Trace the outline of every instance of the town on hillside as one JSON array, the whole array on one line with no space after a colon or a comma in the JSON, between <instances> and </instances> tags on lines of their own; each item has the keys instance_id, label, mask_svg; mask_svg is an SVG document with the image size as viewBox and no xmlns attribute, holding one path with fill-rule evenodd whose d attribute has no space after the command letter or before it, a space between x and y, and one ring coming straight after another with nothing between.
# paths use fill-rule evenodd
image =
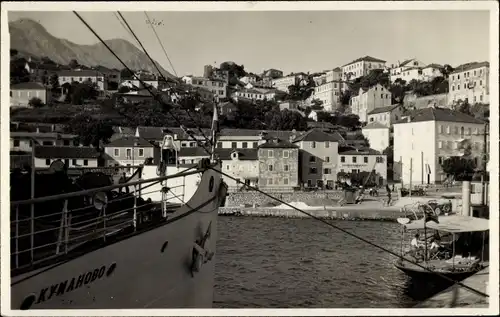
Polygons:
<instances>
[{"instance_id":1,"label":"town on hillside","mask_svg":"<svg viewBox=\"0 0 500 317\"><path fill-rule=\"evenodd\" d=\"M185 127L190 128L198 138L210 132L195 128L210 128L214 102L217 106L221 130L217 146L217 153L223 161L224 171L247 184L262 188L288 190L333 189L341 177L361 181L369 175L372 186L380 186L393 182L412 185L444 183L453 181L456 167L452 159L465 151L472 152L475 168L480 168L486 159L482 157L489 114L489 62L473 62L455 66L426 63L414 58L391 64L380 58L364 56L320 72L298 72L287 74L271 67L258 74L232 62L225 62L216 67L207 64L197 76L184 76L173 79L147 70L111 69L101 66L80 65L76 59L62 66L47 57L26 56L11 48L10 98L11 114L10 140L11 168L23 168L34 163L36 169L46 169L55 160L62 160L69 168L120 167L127 173L132 173L132 168L151 157L153 163L158 160L158 147L166 131L172 131L179 150L178 164L194 163L206 156L201 147L186 134ZM228 179L231 190L244 190L235 181ZM166 114L173 111L182 121L183 127ZM279 155L272 155L273 149L279 149Z\"/></svg>"}]
</instances>

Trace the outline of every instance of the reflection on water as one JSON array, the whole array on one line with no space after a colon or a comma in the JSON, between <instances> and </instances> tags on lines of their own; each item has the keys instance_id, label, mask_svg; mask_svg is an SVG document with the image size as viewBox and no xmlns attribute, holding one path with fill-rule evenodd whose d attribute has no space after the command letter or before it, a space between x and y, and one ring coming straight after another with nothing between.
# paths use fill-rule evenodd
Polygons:
<instances>
[{"instance_id":1,"label":"reflection on water","mask_svg":"<svg viewBox=\"0 0 500 317\"><path fill-rule=\"evenodd\" d=\"M403 273L394 267L394 256L368 245L337 230L311 219L256 218L246 217L219 217L219 237L217 248L216 282L214 307L228 308L251 307L278 307L289 308L293 307L356 308L368 307L385 308L404 308L413 306L423 299L441 290L441 286L427 286L410 279ZM398 253L400 249L400 225L395 223L368 221L361 222L351 221L332 221L338 226Z\"/></svg>"}]
</instances>

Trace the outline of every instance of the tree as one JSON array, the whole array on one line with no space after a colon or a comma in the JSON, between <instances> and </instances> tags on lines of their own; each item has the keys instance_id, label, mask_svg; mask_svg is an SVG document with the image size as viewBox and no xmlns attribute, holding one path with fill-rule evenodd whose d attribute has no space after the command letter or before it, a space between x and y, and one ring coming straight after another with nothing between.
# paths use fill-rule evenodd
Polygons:
<instances>
[{"instance_id":1,"label":"tree","mask_svg":"<svg viewBox=\"0 0 500 317\"><path fill-rule=\"evenodd\" d=\"M85 82L81 83L73 82L71 85L70 93L71 97L71 103L74 105L79 105L83 104L85 100L94 99L98 96L98 92L96 88L96 85L91 82Z\"/></svg>"},{"instance_id":2,"label":"tree","mask_svg":"<svg viewBox=\"0 0 500 317\"><path fill-rule=\"evenodd\" d=\"M95 119L91 116L86 114L81 114L74 117L69 123L67 127L66 132L78 135L78 141L87 146L91 145L98 148L102 142L107 143L111 137L114 133L112 124L108 121L105 120Z\"/></svg>"},{"instance_id":3,"label":"tree","mask_svg":"<svg viewBox=\"0 0 500 317\"><path fill-rule=\"evenodd\" d=\"M319 111L323 110L323 101L322 101L318 99L313 99L311 103L311 110Z\"/></svg>"},{"instance_id":4,"label":"tree","mask_svg":"<svg viewBox=\"0 0 500 317\"><path fill-rule=\"evenodd\" d=\"M447 79L448 79L450 74L454 71L453 66L452 68L449 64L445 64L441 70L442 73L444 78Z\"/></svg>"},{"instance_id":5,"label":"tree","mask_svg":"<svg viewBox=\"0 0 500 317\"><path fill-rule=\"evenodd\" d=\"M52 87L52 89L56 89L60 88L59 85L59 79L57 73L54 73L50 75L49 79L49 83Z\"/></svg>"},{"instance_id":6,"label":"tree","mask_svg":"<svg viewBox=\"0 0 500 317\"><path fill-rule=\"evenodd\" d=\"M71 59L68 65L68 66L73 69L77 68L79 65L78 61L75 59Z\"/></svg>"},{"instance_id":7,"label":"tree","mask_svg":"<svg viewBox=\"0 0 500 317\"><path fill-rule=\"evenodd\" d=\"M22 58L10 62L10 80L11 84L15 84L23 82L29 82L30 80L30 75L28 71L26 70L25 66L27 61L23 58Z\"/></svg>"},{"instance_id":8,"label":"tree","mask_svg":"<svg viewBox=\"0 0 500 317\"><path fill-rule=\"evenodd\" d=\"M459 111L465 114L472 116L474 116L472 112L471 106L468 101L469 100L466 100L458 104L458 111Z\"/></svg>"},{"instance_id":9,"label":"tree","mask_svg":"<svg viewBox=\"0 0 500 317\"><path fill-rule=\"evenodd\" d=\"M48 57L45 56L41 58L42 63L45 64L56 65L56 63Z\"/></svg>"},{"instance_id":10,"label":"tree","mask_svg":"<svg viewBox=\"0 0 500 317\"><path fill-rule=\"evenodd\" d=\"M121 76L119 76L123 79L124 78L132 78L134 76L134 72L130 71L126 68L125 68L123 69L122 69L120 73L121 73Z\"/></svg>"},{"instance_id":11,"label":"tree","mask_svg":"<svg viewBox=\"0 0 500 317\"><path fill-rule=\"evenodd\" d=\"M476 167L475 161L471 159L463 157L456 156L452 156L442 162L441 166L444 172L448 177L453 176L455 180L460 181L468 181L472 180Z\"/></svg>"},{"instance_id":12,"label":"tree","mask_svg":"<svg viewBox=\"0 0 500 317\"><path fill-rule=\"evenodd\" d=\"M273 130L307 130L307 122L305 118L301 116L298 112L286 110L280 111L271 111L266 113L265 118L265 122L268 130Z\"/></svg>"},{"instance_id":13,"label":"tree","mask_svg":"<svg viewBox=\"0 0 500 317\"><path fill-rule=\"evenodd\" d=\"M33 108L39 108L44 106L44 105L43 101L39 98L38 97L34 97L30 99L28 104Z\"/></svg>"}]
</instances>

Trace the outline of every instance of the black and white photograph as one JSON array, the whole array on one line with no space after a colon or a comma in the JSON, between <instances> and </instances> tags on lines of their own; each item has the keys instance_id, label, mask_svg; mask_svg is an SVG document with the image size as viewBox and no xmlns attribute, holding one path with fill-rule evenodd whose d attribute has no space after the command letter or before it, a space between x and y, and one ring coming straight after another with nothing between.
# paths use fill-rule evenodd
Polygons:
<instances>
[{"instance_id":1,"label":"black and white photograph","mask_svg":"<svg viewBox=\"0 0 500 317\"><path fill-rule=\"evenodd\" d=\"M133 315L411 315L499 314L498 62L499 4L495 1L196 2L33 2L2 2L1 55L1 309L4 316Z\"/></svg>"}]
</instances>

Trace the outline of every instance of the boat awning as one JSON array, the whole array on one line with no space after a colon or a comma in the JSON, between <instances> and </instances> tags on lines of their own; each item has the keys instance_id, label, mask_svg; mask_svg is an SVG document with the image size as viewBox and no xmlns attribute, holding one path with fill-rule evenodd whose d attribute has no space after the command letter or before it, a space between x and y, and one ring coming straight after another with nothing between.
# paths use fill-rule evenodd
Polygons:
<instances>
[{"instance_id":1,"label":"boat awning","mask_svg":"<svg viewBox=\"0 0 500 317\"><path fill-rule=\"evenodd\" d=\"M487 231L489 230L489 220L481 218L454 215L448 216L442 216L438 218L439 224L432 221L427 222L427 228L440 231L454 233L464 232ZM404 225L408 230L423 229L424 227L424 223L423 219L419 219L421 220L413 221Z\"/></svg>"}]
</instances>

